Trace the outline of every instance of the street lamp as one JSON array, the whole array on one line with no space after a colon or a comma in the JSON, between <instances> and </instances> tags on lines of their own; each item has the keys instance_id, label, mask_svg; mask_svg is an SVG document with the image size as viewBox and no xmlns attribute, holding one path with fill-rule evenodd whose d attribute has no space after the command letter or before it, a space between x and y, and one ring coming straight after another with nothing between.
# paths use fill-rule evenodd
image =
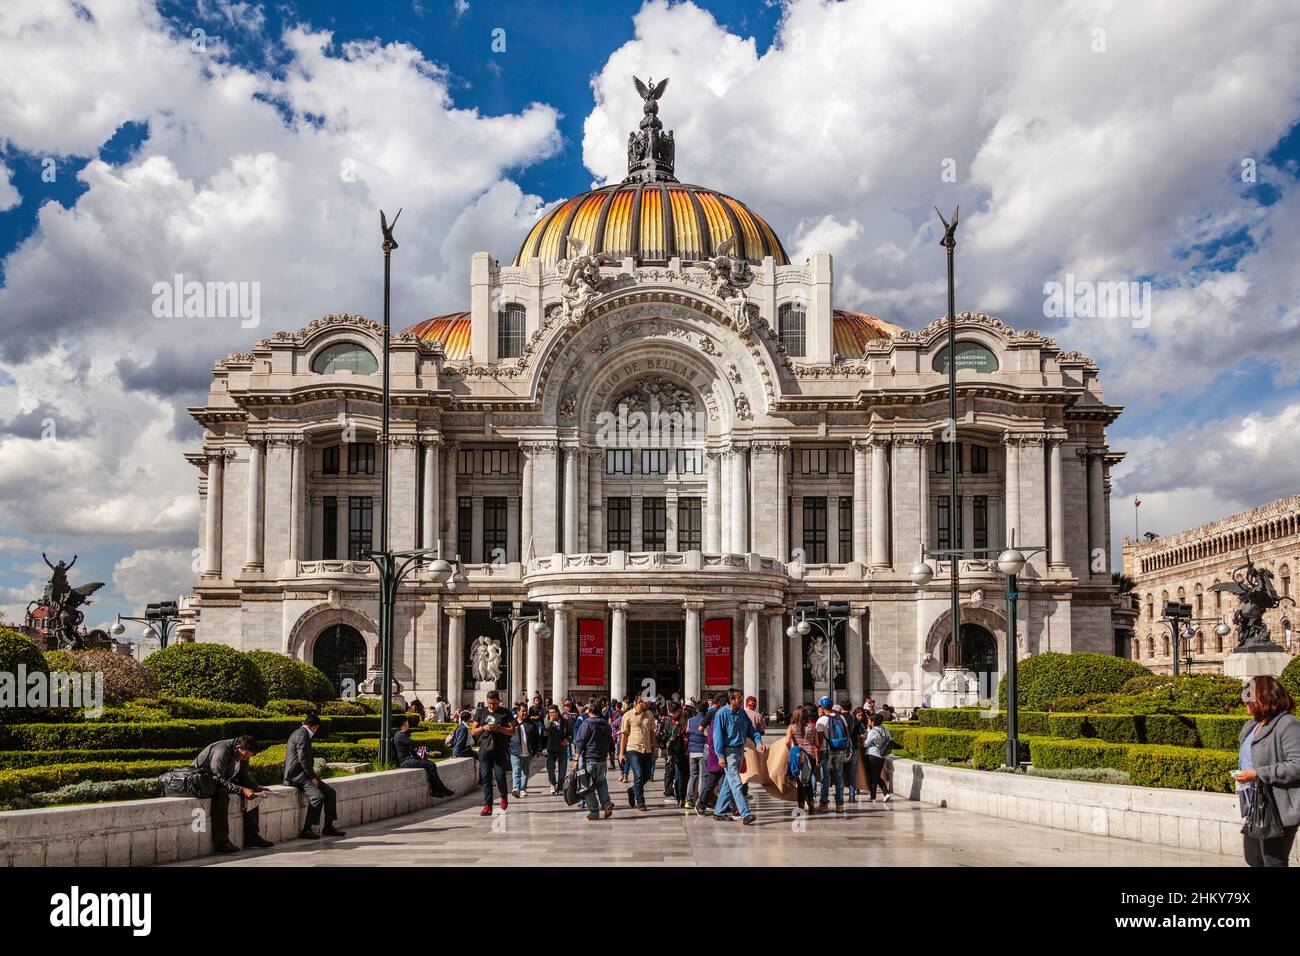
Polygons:
<instances>
[{"instance_id":1,"label":"street lamp","mask_svg":"<svg viewBox=\"0 0 1300 956\"><path fill-rule=\"evenodd\" d=\"M834 635L836 628L850 616L850 606L848 601L828 601L823 611L816 600L797 600L792 609L793 623L787 627L786 634L792 640L805 637L816 629L827 642L826 669L827 696L834 702L834 669L833 664L835 653Z\"/></svg>"},{"instance_id":2,"label":"street lamp","mask_svg":"<svg viewBox=\"0 0 1300 956\"><path fill-rule=\"evenodd\" d=\"M146 624L140 637L145 640L155 636L159 640L161 648L166 648L173 629L178 622L178 607L175 601L146 604L145 617L126 616L118 614L115 622L110 628L110 633L117 637L123 636L126 629L123 621L129 621Z\"/></svg>"},{"instance_id":3,"label":"street lamp","mask_svg":"<svg viewBox=\"0 0 1300 956\"><path fill-rule=\"evenodd\" d=\"M513 664L512 649L515 636L522 628L531 624L536 624L536 637L542 640L549 638L552 632L545 620L545 608L540 602L522 601L517 612L513 603L509 601L493 601L490 605L490 618L501 627L505 642L505 656L508 676L507 687L508 703L512 708L516 702L515 687L517 675Z\"/></svg>"}]
</instances>

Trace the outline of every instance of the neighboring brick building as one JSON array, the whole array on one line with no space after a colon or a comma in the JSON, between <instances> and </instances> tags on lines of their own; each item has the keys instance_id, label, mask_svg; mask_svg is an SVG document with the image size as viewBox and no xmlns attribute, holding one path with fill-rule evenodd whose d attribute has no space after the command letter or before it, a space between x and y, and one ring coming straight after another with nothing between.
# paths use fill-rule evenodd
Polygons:
<instances>
[{"instance_id":1,"label":"neighboring brick building","mask_svg":"<svg viewBox=\"0 0 1300 956\"><path fill-rule=\"evenodd\" d=\"M486 621L491 598L545 602L554 637L518 640L510 666L530 694L637 693L649 678L661 692L693 696L734 682L769 708L813 699L807 643L786 638L789 606L798 598L849 600L853 614L838 640L840 698L917 705L940 670L949 621L947 565L922 589L908 580L922 546L1000 548L1014 528L1017 543L1041 547L1021 577L1020 651L1113 651L1107 471L1121 456L1108 450L1106 430L1121 411L1104 401L1094 360L983 314L957 315L960 488L957 503L947 497L946 318L915 332L833 306L832 256L823 252L794 265L762 217L730 197L674 179L669 146L649 164L635 135L629 178L552 207L525 238L513 265L474 255L466 310L426 319L392 336L391 546L436 546L466 562L469 585L454 591L419 576L401 593L395 620L395 676L404 692L465 703L477 696L471 661L479 637L500 637ZM379 512L380 328L362 316L330 315L295 332L280 332L216 364L207 402L190 411L204 429L199 486L204 567L185 617L199 640L275 650L317 663L335 677L373 677L378 664L376 577L362 555L374 545ZM966 665L996 677L1006 657L1002 576L967 566L961 570ZM619 437L600 425L621 410L678 414L700 425L689 436ZM936 277L942 276L942 249L931 249Z\"/></svg>"},{"instance_id":2,"label":"neighboring brick building","mask_svg":"<svg viewBox=\"0 0 1300 956\"><path fill-rule=\"evenodd\" d=\"M1293 574L1300 561L1300 496L1294 496L1236 515L1210 522L1175 534L1137 542L1126 538L1123 544L1124 573L1137 583L1133 591L1139 611L1129 656L1158 672L1172 671L1172 650L1168 626L1160 622L1164 599L1191 603L1195 617L1231 620L1238 603L1233 595L1208 590L1214 583L1231 580L1233 571L1244 564L1247 550L1253 563L1272 572L1278 595L1295 598ZM1221 639L1214 634L1214 620L1193 625L1192 659L1213 662L1192 668L1196 670L1220 670L1224 656L1235 647L1235 634ZM1294 606L1287 602L1267 613L1265 620L1272 639L1294 655L1300 645L1293 634L1295 622L1300 619ZM1179 657L1185 659L1188 653L1184 647Z\"/></svg>"}]
</instances>

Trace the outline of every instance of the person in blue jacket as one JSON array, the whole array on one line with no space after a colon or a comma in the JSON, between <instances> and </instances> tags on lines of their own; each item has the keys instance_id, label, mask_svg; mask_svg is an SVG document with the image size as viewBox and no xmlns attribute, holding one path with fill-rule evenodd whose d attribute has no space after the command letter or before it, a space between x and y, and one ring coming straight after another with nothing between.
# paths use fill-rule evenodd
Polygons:
<instances>
[{"instance_id":1,"label":"person in blue jacket","mask_svg":"<svg viewBox=\"0 0 1300 956\"><path fill-rule=\"evenodd\" d=\"M724 766L724 779L713 815L714 821L726 821L732 802L740 812L743 825L753 825L756 821L742 790L739 768L744 756L744 744L747 739L753 740L759 753L766 753L761 732L755 727L741 705L742 695L740 690L732 688L728 691L729 705L719 709L713 720L711 729L713 746Z\"/></svg>"}]
</instances>

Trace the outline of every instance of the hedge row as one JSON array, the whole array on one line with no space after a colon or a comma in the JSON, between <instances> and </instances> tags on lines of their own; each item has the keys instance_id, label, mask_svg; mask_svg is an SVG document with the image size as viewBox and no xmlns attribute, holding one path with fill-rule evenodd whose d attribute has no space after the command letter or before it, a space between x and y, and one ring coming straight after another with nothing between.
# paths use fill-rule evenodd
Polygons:
<instances>
[{"instance_id":1,"label":"hedge row","mask_svg":"<svg viewBox=\"0 0 1300 956\"><path fill-rule=\"evenodd\" d=\"M240 718L130 723L64 723L0 725L0 750L82 750L202 748L213 741L248 734L264 744L286 740L301 724L301 718ZM379 717L367 716L321 717L321 733L327 739L331 732L362 731L374 734L379 730ZM419 719L411 717L413 725Z\"/></svg>"},{"instance_id":2,"label":"hedge row","mask_svg":"<svg viewBox=\"0 0 1300 956\"><path fill-rule=\"evenodd\" d=\"M1071 739L1092 738L1114 743L1130 743L1230 750L1236 750L1244 719L1237 716L1212 714L1208 715L1066 713L1028 712L1019 713L1019 734L1026 736L1047 736ZM921 709L921 727L988 732L1006 732L1006 713L985 716L987 712L976 709Z\"/></svg>"}]
</instances>

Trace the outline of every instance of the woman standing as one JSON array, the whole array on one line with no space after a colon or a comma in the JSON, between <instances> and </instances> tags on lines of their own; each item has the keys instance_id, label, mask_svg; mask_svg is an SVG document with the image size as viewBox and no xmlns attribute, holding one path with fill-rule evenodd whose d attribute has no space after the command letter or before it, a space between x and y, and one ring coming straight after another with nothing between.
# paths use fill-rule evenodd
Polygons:
<instances>
[{"instance_id":1,"label":"woman standing","mask_svg":"<svg viewBox=\"0 0 1300 956\"><path fill-rule=\"evenodd\" d=\"M888 784L883 776L887 756L892 745L892 738L887 729L883 727L883 719L881 713L875 712L868 717L869 728L865 737L863 746L865 759L870 801L875 803L877 788L883 792L883 801L888 802L893 798Z\"/></svg>"},{"instance_id":2,"label":"woman standing","mask_svg":"<svg viewBox=\"0 0 1300 956\"><path fill-rule=\"evenodd\" d=\"M1243 818L1247 815L1254 800L1259 799L1264 787L1268 787L1276 805L1282 828L1280 835L1265 839L1243 835L1244 858L1251 867L1287 867L1300 820L1300 721L1292 714L1296 703L1275 677L1259 676L1248 680L1241 697L1252 717L1240 733L1239 770L1234 776L1239 785L1239 800Z\"/></svg>"},{"instance_id":3,"label":"woman standing","mask_svg":"<svg viewBox=\"0 0 1300 956\"><path fill-rule=\"evenodd\" d=\"M801 705L794 709L787 729L786 743L792 755L792 764L796 759L798 770L796 780L798 805L800 809L805 809L810 813L814 812L815 805L813 785L817 772L817 751L815 727L809 716L806 708Z\"/></svg>"}]
</instances>

